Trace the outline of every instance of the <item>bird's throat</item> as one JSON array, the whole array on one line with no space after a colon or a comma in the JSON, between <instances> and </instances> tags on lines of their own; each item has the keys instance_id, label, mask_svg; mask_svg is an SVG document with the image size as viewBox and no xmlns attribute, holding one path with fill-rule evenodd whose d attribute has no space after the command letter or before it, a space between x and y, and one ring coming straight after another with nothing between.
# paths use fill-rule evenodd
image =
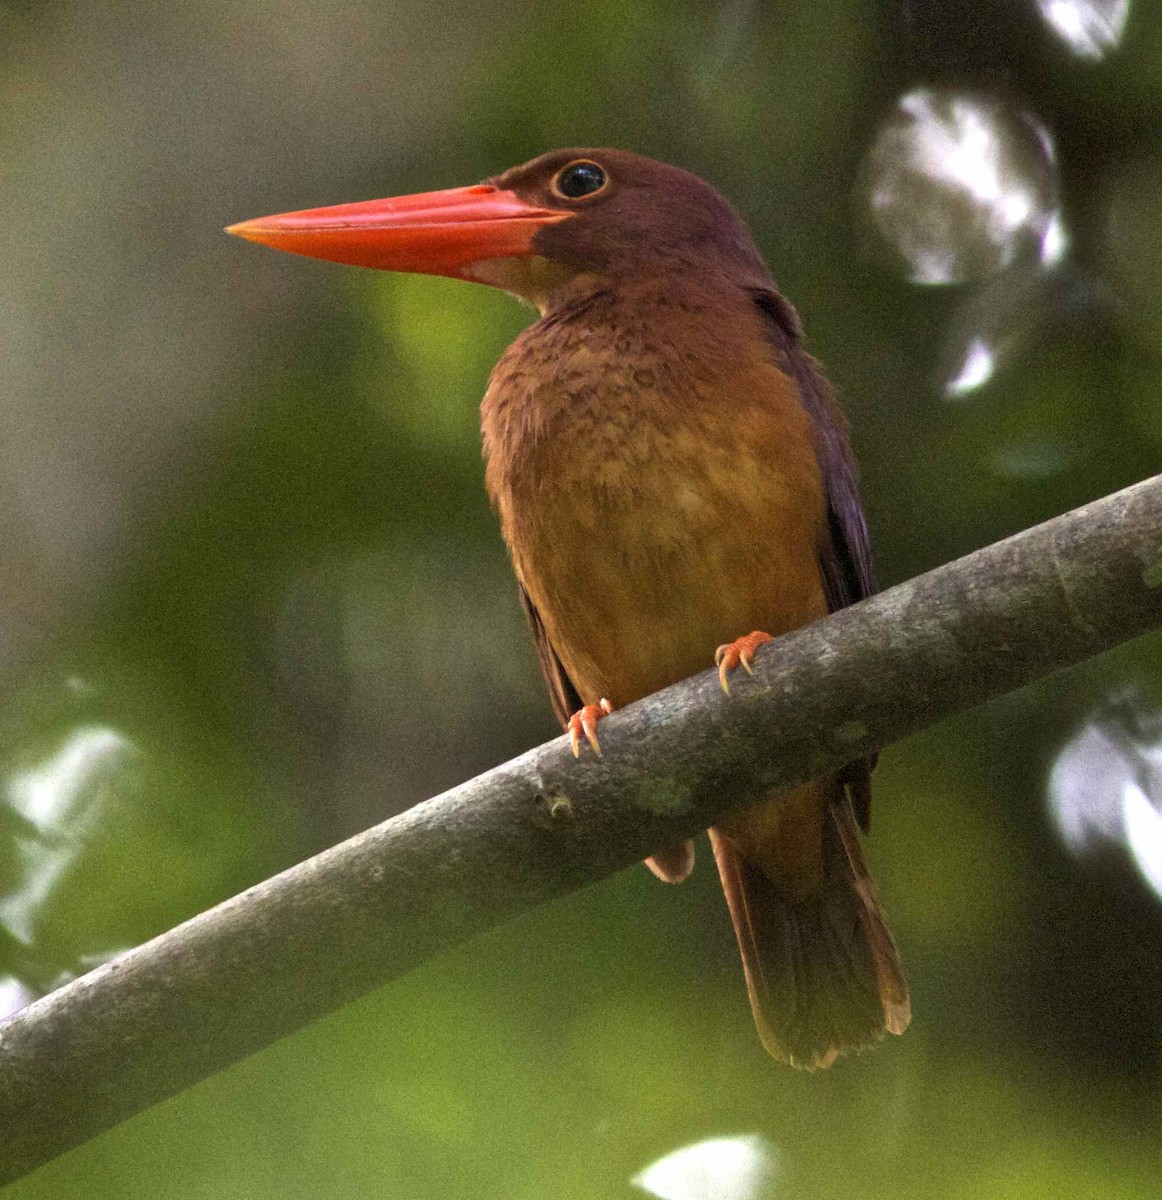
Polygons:
<instances>
[{"instance_id":1,"label":"bird's throat","mask_svg":"<svg viewBox=\"0 0 1162 1200\"><path fill-rule=\"evenodd\" d=\"M538 255L521 257L505 257L482 260L470 264L462 270L464 277L505 291L538 310L544 317L553 305L553 298L574 280L576 273L565 265Z\"/></svg>"}]
</instances>

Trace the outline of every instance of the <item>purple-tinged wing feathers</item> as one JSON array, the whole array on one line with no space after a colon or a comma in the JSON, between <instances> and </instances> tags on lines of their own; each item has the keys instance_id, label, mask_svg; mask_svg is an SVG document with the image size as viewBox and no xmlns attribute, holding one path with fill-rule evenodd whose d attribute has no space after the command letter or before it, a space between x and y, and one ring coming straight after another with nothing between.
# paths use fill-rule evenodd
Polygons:
<instances>
[{"instance_id":1,"label":"purple-tinged wing feathers","mask_svg":"<svg viewBox=\"0 0 1162 1200\"><path fill-rule=\"evenodd\" d=\"M802 331L795 309L774 289L755 289L752 293L764 317L776 364L795 381L802 403L812 418L816 448L828 505L826 529L820 532L819 563L829 609L833 612L874 594L877 590L869 538L858 489L858 471L849 440L847 421L822 370L802 346ZM870 821L870 775L874 758L850 764L842 774L860 824L866 832Z\"/></svg>"},{"instance_id":2,"label":"purple-tinged wing feathers","mask_svg":"<svg viewBox=\"0 0 1162 1200\"><path fill-rule=\"evenodd\" d=\"M550 642L541 617L524 587L520 586L521 603L530 623L541 668L548 688L553 709L563 728L567 726L570 716L582 707L581 699Z\"/></svg>"}]
</instances>

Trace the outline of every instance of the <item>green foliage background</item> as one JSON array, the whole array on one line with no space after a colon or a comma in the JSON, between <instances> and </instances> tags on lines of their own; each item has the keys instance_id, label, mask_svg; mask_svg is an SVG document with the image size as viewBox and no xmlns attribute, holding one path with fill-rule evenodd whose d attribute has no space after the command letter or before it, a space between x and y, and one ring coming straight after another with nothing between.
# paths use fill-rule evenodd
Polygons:
<instances>
[{"instance_id":1,"label":"green foliage background","mask_svg":"<svg viewBox=\"0 0 1162 1200\"><path fill-rule=\"evenodd\" d=\"M660 3L644 0L421 6L293 0L180 5L0 1L0 382L2 386L0 758L9 804L0 808L0 973L34 991L161 930L279 868L554 734L501 542L483 495L475 412L491 363L530 316L506 296L454 282L354 271L269 254L220 236L222 225L261 213L471 182L556 145L617 145L681 163L716 183L745 214L851 412L882 581L891 583L1160 469L1162 414L1162 10L1138 0L1119 48L1098 64L1070 55L1027 2ZM906 1037L815 1077L769 1063L755 1040L725 909L706 852L690 885L665 890L637 869L510 924L60 1159L9 1191L21 1200L308 1196L523 1200L630 1196L632 1175L680 1144L757 1131L775 1146L780 1197L1155 1197L1162 1116L1162 905L1117 850L1077 861L1054 834L1045 799L1054 756L1104 699L1129 687L1157 706L1162 643L1152 638L932 730L882 755L871 855L913 985L916 1020ZM1071 250L1058 278L1014 326L1020 342L985 388L955 403L942 399L951 333L1008 296L1004 282L929 289L910 284L870 227L863 170L874 133L902 94L924 84L996 96L1035 115L1053 136ZM57 827L31 825L13 797L85 731L114 730L126 748L105 771L78 776ZM36 865L56 848L61 866L48 884Z\"/></svg>"}]
</instances>

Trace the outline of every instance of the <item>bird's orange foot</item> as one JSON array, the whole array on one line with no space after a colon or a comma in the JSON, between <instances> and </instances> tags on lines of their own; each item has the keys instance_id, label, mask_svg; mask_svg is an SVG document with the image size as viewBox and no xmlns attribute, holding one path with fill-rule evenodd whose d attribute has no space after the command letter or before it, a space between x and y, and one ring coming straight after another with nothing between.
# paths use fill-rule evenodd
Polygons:
<instances>
[{"instance_id":1,"label":"bird's orange foot","mask_svg":"<svg viewBox=\"0 0 1162 1200\"><path fill-rule=\"evenodd\" d=\"M614 711L613 705L606 699L602 698L598 705L587 705L571 715L567 727L574 758L579 757L582 733L598 758L603 757L596 732L597 721Z\"/></svg>"},{"instance_id":2,"label":"bird's orange foot","mask_svg":"<svg viewBox=\"0 0 1162 1200\"><path fill-rule=\"evenodd\" d=\"M753 674L752 666L754 654L758 647L773 640L770 634L760 631L755 631L730 643L719 646L715 654L715 661L719 669L719 678L723 691L729 696L728 672L741 664L748 674Z\"/></svg>"}]
</instances>

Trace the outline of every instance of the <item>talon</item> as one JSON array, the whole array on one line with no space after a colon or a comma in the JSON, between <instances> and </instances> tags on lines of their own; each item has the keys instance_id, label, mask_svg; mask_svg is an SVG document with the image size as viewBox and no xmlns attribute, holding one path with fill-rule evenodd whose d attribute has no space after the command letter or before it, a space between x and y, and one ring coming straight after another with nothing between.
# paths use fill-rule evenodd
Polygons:
<instances>
[{"instance_id":1,"label":"talon","mask_svg":"<svg viewBox=\"0 0 1162 1200\"><path fill-rule=\"evenodd\" d=\"M728 672L741 664L747 673L753 675L753 667L754 655L758 647L773 640L770 634L760 631L754 631L750 634L718 647L715 653L715 662L719 669L718 674L721 687L725 694L730 695Z\"/></svg>"},{"instance_id":2,"label":"talon","mask_svg":"<svg viewBox=\"0 0 1162 1200\"><path fill-rule=\"evenodd\" d=\"M602 698L598 705L587 705L571 715L567 726L573 757L579 758L582 733L597 757L603 757L596 731L597 722L614 711L614 707L608 699Z\"/></svg>"}]
</instances>

